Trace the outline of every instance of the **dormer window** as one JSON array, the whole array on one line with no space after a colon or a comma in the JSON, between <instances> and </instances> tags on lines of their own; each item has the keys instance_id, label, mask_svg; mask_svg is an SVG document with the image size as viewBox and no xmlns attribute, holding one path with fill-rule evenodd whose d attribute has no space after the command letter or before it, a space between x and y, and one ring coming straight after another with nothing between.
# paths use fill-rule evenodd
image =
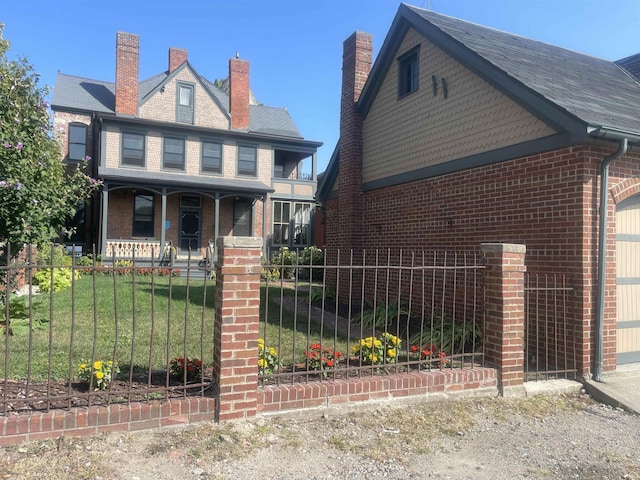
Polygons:
<instances>
[{"instance_id":1,"label":"dormer window","mask_svg":"<svg viewBox=\"0 0 640 480\"><path fill-rule=\"evenodd\" d=\"M419 46L418 46L398 58L398 96L399 98L418 90L419 86Z\"/></svg>"},{"instance_id":2,"label":"dormer window","mask_svg":"<svg viewBox=\"0 0 640 480\"><path fill-rule=\"evenodd\" d=\"M177 121L179 122L193 124L194 108L194 86L189 84L178 83L177 88Z\"/></svg>"}]
</instances>

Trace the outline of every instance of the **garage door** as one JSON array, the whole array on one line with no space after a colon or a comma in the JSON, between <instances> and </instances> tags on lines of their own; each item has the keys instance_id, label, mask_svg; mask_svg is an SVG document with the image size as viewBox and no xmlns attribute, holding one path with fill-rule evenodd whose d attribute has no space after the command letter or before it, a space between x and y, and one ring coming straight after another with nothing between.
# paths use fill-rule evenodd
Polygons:
<instances>
[{"instance_id":1,"label":"garage door","mask_svg":"<svg viewBox=\"0 0 640 480\"><path fill-rule=\"evenodd\" d=\"M640 362L640 195L629 198L619 203L616 209L616 253L617 275L617 364Z\"/></svg>"}]
</instances>

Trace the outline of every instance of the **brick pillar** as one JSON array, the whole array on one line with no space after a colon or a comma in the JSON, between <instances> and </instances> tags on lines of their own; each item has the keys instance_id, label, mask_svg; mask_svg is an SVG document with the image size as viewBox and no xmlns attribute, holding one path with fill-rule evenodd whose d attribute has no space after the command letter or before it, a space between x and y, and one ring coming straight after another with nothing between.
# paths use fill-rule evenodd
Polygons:
<instances>
[{"instance_id":1,"label":"brick pillar","mask_svg":"<svg viewBox=\"0 0 640 480\"><path fill-rule=\"evenodd\" d=\"M257 405L259 312L260 306L260 282L262 237L221 237L217 239L216 288L215 296L216 310L214 325L214 376L218 385L218 398L216 420L221 421L255 417Z\"/></svg>"},{"instance_id":2,"label":"brick pillar","mask_svg":"<svg viewBox=\"0 0 640 480\"><path fill-rule=\"evenodd\" d=\"M522 393L524 374L524 331L525 325L524 280L526 247L523 245L487 243L481 246L486 259L485 282L485 305L484 344L485 357L488 362L495 365L499 370L498 382L501 395Z\"/></svg>"}]
</instances>

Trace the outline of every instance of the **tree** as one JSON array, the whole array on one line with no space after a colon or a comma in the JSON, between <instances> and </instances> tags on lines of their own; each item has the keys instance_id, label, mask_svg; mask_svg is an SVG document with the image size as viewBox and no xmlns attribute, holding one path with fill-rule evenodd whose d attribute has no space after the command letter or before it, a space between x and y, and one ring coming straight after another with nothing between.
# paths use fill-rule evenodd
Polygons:
<instances>
[{"instance_id":1,"label":"tree","mask_svg":"<svg viewBox=\"0 0 640 480\"><path fill-rule=\"evenodd\" d=\"M63 163L59 145L54 137L46 98L49 88L38 86L39 76L25 58L11 60L6 56L11 44L3 36L4 25L0 23L0 240L1 256L6 261L7 245L14 256L25 243L41 245L60 236L66 222L75 214L78 205L89 197L93 191L99 187L99 182L84 173L87 164L67 168Z\"/></svg>"}]
</instances>

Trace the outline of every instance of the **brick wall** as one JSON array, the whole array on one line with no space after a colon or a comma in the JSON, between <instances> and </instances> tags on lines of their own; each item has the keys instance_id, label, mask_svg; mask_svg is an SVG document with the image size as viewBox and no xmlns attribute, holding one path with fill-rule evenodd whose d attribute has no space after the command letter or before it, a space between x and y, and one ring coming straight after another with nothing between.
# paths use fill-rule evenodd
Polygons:
<instances>
[{"instance_id":1,"label":"brick wall","mask_svg":"<svg viewBox=\"0 0 640 480\"><path fill-rule=\"evenodd\" d=\"M600 161L614 149L585 145L548 152L454 173L365 192L363 196L362 240L346 246L342 232L346 226L341 225L343 198L327 201L327 218L326 227L327 245L343 245L347 248L384 249L401 247L408 252L427 249L462 250L475 249L480 243L489 242L524 244L527 248L526 265L530 273L565 273L573 277L577 300L571 307L577 321L574 339L579 373L588 374L591 369L594 328L595 290L597 275L597 230L598 174ZM609 218L607 288L607 303L605 317L605 370L615 369L615 201L611 196L609 204ZM639 155L634 153L612 163L610 171L610 192L625 192L627 196L635 191L635 187L627 187L630 177L640 175Z\"/></svg>"},{"instance_id":2,"label":"brick wall","mask_svg":"<svg viewBox=\"0 0 640 480\"><path fill-rule=\"evenodd\" d=\"M231 128L245 130L249 128L249 62L245 60L235 59L229 59L229 108L231 116Z\"/></svg>"}]
</instances>

